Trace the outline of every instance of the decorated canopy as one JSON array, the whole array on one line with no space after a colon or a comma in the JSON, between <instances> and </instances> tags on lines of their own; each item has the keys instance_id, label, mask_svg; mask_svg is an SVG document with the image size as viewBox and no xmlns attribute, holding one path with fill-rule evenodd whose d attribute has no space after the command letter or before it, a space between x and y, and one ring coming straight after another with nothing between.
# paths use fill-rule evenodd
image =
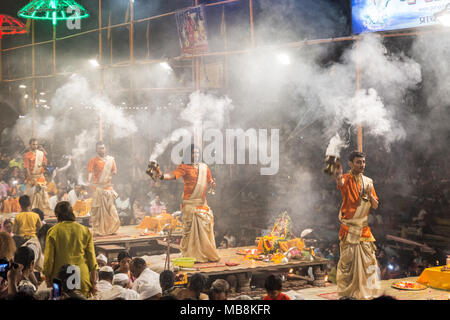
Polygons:
<instances>
[{"instance_id":1,"label":"decorated canopy","mask_svg":"<svg viewBox=\"0 0 450 320\"><path fill-rule=\"evenodd\" d=\"M18 16L28 19L47 20L51 20L55 26L58 20L83 19L89 17L89 15L85 9L80 5L74 1L70 0L35 0L30 3L24 7L18 12Z\"/></svg>"},{"instance_id":2,"label":"decorated canopy","mask_svg":"<svg viewBox=\"0 0 450 320\"><path fill-rule=\"evenodd\" d=\"M25 25L20 21L8 15L2 15L4 14L0 15L0 40L4 34L22 34L27 32L26 29Z\"/></svg>"}]
</instances>

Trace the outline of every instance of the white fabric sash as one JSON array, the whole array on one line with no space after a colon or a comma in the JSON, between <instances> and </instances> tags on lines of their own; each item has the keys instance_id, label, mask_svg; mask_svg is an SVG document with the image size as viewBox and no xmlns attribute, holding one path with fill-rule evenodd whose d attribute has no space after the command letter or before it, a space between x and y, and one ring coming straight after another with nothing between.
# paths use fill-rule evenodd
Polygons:
<instances>
[{"instance_id":1,"label":"white fabric sash","mask_svg":"<svg viewBox=\"0 0 450 320\"><path fill-rule=\"evenodd\" d=\"M207 165L203 163L199 163L199 171L197 183L193 192L191 196L190 195L190 200L201 199L202 196L204 191L207 186Z\"/></svg>"},{"instance_id":2,"label":"white fabric sash","mask_svg":"<svg viewBox=\"0 0 450 320\"><path fill-rule=\"evenodd\" d=\"M111 170L114 162L114 158L111 156L106 156L105 160L105 164L100 178L98 182L98 184L100 184L104 185L108 183L111 177Z\"/></svg>"},{"instance_id":3,"label":"white fabric sash","mask_svg":"<svg viewBox=\"0 0 450 320\"><path fill-rule=\"evenodd\" d=\"M37 175L41 173L41 165L42 167L44 153L42 151L38 150L36 150L36 156L33 170L32 174Z\"/></svg>"},{"instance_id":4,"label":"white fabric sash","mask_svg":"<svg viewBox=\"0 0 450 320\"><path fill-rule=\"evenodd\" d=\"M362 229L368 225L368 216L371 206L371 201L365 201L361 200L361 202L357 208L354 216L350 219L343 219L341 211L339 214L339 220L345 225L349 226L348 234L346 240L350 243L359 243L362 232ZM372 179L368 178L369 177L362 176L364 186L368 186L371 185L373 189L373 184Z\"/></svg>"}]
</instances>

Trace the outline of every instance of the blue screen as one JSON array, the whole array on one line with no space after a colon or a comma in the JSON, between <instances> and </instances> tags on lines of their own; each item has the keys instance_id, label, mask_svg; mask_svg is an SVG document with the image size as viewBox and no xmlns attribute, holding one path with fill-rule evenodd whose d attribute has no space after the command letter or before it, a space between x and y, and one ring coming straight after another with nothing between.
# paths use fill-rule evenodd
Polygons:
<instances>
[{"instance_id":1,"label":"blue screen","mask_svg":"<svg viewBox=\"0 0 450 320\"><path fill-rule=\"evenodd\" d=\"M443 10L450 0L352 0L352 22L353 34L357 34L365 32L372 32L393 30L436 25L437 23L435 19L434 14Z\"/></svg>"}]
</instances>

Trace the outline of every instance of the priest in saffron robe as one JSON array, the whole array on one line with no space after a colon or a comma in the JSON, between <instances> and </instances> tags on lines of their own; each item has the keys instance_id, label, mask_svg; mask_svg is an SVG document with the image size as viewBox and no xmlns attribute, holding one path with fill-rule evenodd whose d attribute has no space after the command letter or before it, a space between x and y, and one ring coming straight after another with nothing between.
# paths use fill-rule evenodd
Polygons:
<instances>
[{"instance_id":1,"label":"priest in saffron robe","mask_svg":"<svg viewBox=\"0 0 450 320\"><path fill-rule=\"evenodd\" d=\"M180 164L173 172L160 175L160 180L175 180L183 177L184 185L184 190L182 204L182 213L183 229L180 247L183 257L188 257L195 258L197 262L214 262L220 260L216 246L214 235L214 218L213 213L207 204L206 195L208 186L215 189L215 183L213 179L209 167L204 163L199 163L200 149L192 145L190 146L191 158L190 164Z\"/></svg>"},{"instance_id":2,"label":"priest in saffron robe","mask_svg":"<svg viewBox=\"0 0 450 320\"><path fill-rule=\"evenodd\" d=\"M45 167L47 164L47 160L45 154L45 150L38 143L38 139L32 138L29 142L30 151L27 152L24 156L24 167L27 173L26 185L26 189L25 193L31 198L32 208L39 208L46 215L52 215L50 208L46 182L44 175Z\"/></svg>"},{"instance_id":3,"label":"priest in saffron robe","mask_svg":"<svg viewBox=\"0 0 450 320\"><path fill-rule=\"evenodd\" d=\"M341 225L339 232L340 248L340 259L338 263L336 279L337 280L338 294L342 297L352 297L358 299L372 299L378 295L379 283L378 265L375 254L376 248L374 243L375 239L372 234L368 225L368 217L371 208L378 209L378 198L375 192L372 179L363 175L365 167L365 153L354 150L350 155L348 163L351 169L348 174L342 174L342 167L339 163L334 173L336 180L338 189L340 190L343 200L339 214L339 218Z\"/></svg>"},{"instance_id":4,"label":"priest in saffron robe","mask_svg":"<svg viewBox=\"0 0 450 320\"><path fill-rule=\"evenodd\" d=\"M106 154L106 148L103 142L99 141L96 145L97 156L91 159L88 166L88 181L93 191L93 194L91 206L91 218L94 234L102 236L115 234L120 226L120 222L115 205L115 199L117 198L117 194L113 189L111 184L112 176L117 173L116 163L114 158Z\"/></svg>"}]
</instances>

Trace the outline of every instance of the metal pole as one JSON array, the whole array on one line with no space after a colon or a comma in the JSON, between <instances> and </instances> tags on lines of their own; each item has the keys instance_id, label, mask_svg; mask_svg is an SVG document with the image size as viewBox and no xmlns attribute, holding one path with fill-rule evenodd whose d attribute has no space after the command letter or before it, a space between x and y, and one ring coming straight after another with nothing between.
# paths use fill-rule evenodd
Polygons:
<instances>
[{"instance_id":1,"label":"metal pole","mask_svg":"<svg viewBox=\"0 0 450 320\"><path fill-rule=\"evenodd\" d=\"M360 41L356 40L356 90L359 91L361 86L360 66L359 59L359 42ZM362 126L358 123L357 129L357 133L358 151L362 152L363 150L363 130Z\"/></svg>"},{"instance_id":2,"label":"metal pole","mask_svg":"<svg viewBox=\"0 0 450 320\"><path fill-rule=\"evenodd\" d=\"M103 141L103 137L102 124L102 115L100 111L99 116L99 141Z\"/></svg>"},{"instance_id":3,"label":"metal pole","mask_svg":"<svg viewBox=\"0 0 450 320\"><path fill-rule=\"evenodd\" d=\"M101 10L102 5L102 1L100 0L99 1L99 58L98 56L100 66L99 73L99 88L100 94L103 94L103 89L104 91L103 84L103 78L102 57L102 28L101 30L102 22L102 8ZM100 110L99 112L99 141L103 141L102 118L102 115Z\"/></svg>"},{"instance_id":4,"label":"metal pole","mask_svg":"<svg viewBox=\"0 0 450 320\"><path fill-rule=\"evenodd\" d=\"M130 49L130 67L129 71L130 83L130 106L135 107L134 98L134 75L133 71L134 67L134 14L134 1L130 0L130 31L129 35ZM131 136L132 152L132 168L135 168L135 139L134 132ZM132 170L132 179L135 180L135 170Z\"/></svg>"},{"instance_id":5,"label":"metal pole","mask_svg":"<svg viewBox=\"0 0 450 320\"><path fill-rule=\"evenodd\" d=\"M223 22L224 50L228 51L227 29L226 22L225 10L225 6L223 6L223 17L222 15ZM224 80L224 86L227 90L228 89L229 83L228 72L227 74L228 68L228 55L224 55L224 68L223 72ZM228 110L226 110L226 114L227 124L228 128L230 128L230 115ZM232 177L232 166L230 163L229 168L229 173L231 179Z\"/></svg>"},{"instance_id":6,"label":"metal pole","mask_svg":"<svg viewBox=\"0 0 450 320\"><path fill-rule=\"evenodd\" d=\"M130 0L130 31L129 35L130 47L130 65L131 63L130 70L130 105L134 107L134 80L133 76L134 54L134 22L133 24L134 16L134 1Z\"/></svg>"},{"instance_id":7,"label":"metal pole","mask_svg":"<svg viewBox=\"0 0 450 320\"><path fill-rule=\"evenodd\" d=\"M201 59L197 57L196 59L195 57L196 73L196 90L199 90L200 88L200 63L199 59Z\"/></svg>"},{"instance_id":8,"label":"metal pole","mask_svg":"<svg viewBox=\"0 0 450 320\"><path fill-rule=\"evenodd\" d=\"M53 25L53 73L55 76L56 72L56 25Z\"/></svg>"},{"instance_id":9,"label":"metal pole","mask_svg":"<svg viewBox=\"0 0 450 320\"><path fill-rule=\"evenodd\" d=\"M200 64L199 57L196 57L195 60L195 71L196 79L195 77L196 85L195 87L197 91L198 90L200 89L200 74L199 76L200 71L200 67L199 62ZM195 6L198 6L198 0L195 0Z\"/></svg>"},{"instance_id":10,"label":"metal pole","mask_svg":"<svg viewBox=\"0 0 450 320\"><path fill-rule=\"evenodd\" d=\"M36 89L35 68L35 22L33 19L32 24L32 137L36 139Z\"/></svg>"},{"instance_id":11,"label":"metal pole","mask_svg":"<svg viewBox=\"0 0 450 320\"><path fill-rule=\"evenodd\" d=\"M98 56L100 66L99 73L99 86L100 92L102 95L103 91L103 77L102 58L102 28L101 30L102 24L102 0L99 0L99 47L99 58Z\"/></svg>"},{"instance_id":12,"label":"metal pole","mask_svg":"<svg viewBox=\"0 0 450 320\"><path fill-rule=\"evenodd\" d=\"M251 47L255 47L255 36L254 29L253 12L253 0L249 0L249 7L250 23L251 41Z\"/></svg>"}]
</instances>

